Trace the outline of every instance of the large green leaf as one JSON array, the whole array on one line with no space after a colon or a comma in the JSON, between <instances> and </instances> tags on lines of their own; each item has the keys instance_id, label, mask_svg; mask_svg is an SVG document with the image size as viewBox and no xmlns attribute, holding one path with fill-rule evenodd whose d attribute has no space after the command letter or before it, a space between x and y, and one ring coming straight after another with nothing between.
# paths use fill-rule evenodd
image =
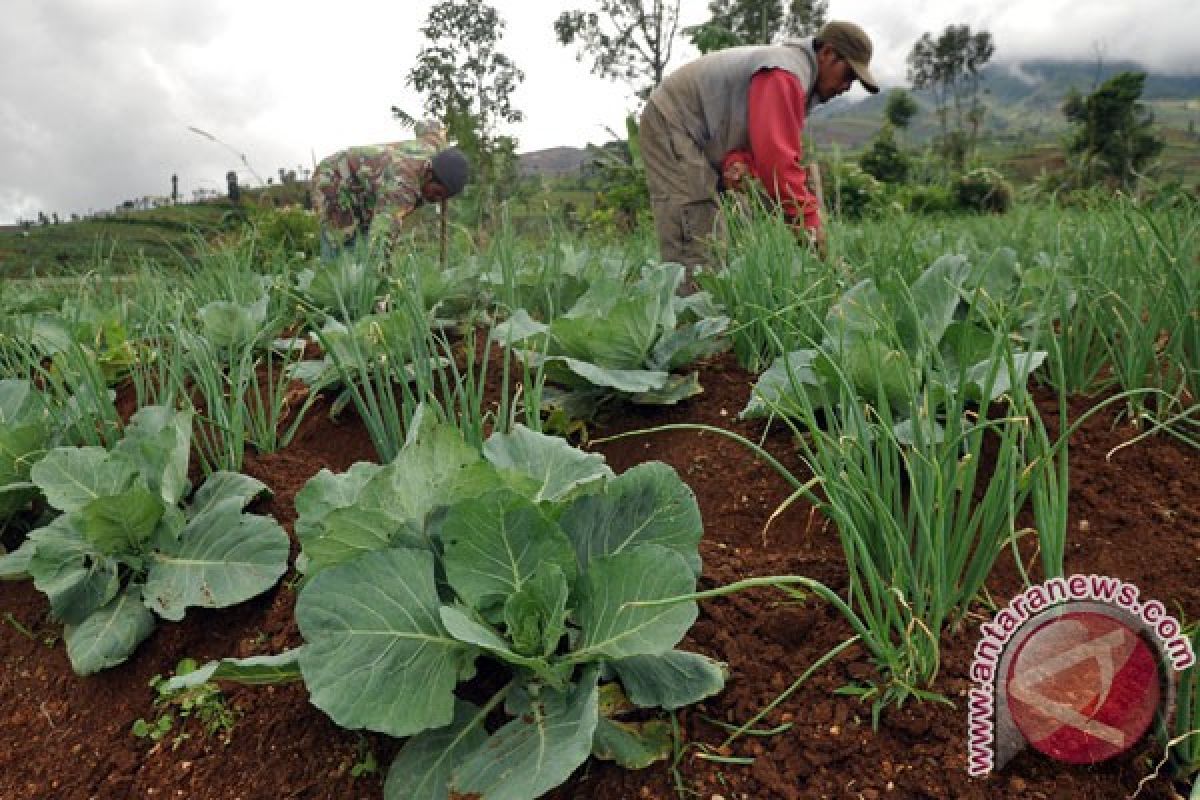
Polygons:
<instances>
[{"instance_id":1,"label":"large green leaf","mask_svg":"<svg viewBox=\"0 0 1200 800\"><path fill-rule=\"evenodd\" d=\"M969 396L981 403L989 403L1012 389L1014 385L1024 386L1032 372L1042 364L1047 356L1046 352L1039 351L1030 353L1011 353L1011 364L1004 358L988 359L972 366L965 371L965 379Z\"/></svg>"},{"instance_id":2,"label":"large green leaf","mask_svg":"<svg viewBox=\"0 0 1200 800\"><path fill-rule=\"evenodd\" d=\"M973 307L980 307L991 318L1006 312L1016 288L1021 281L1022 271L1016 251L1008 247L1002 247L997 249L984 260L971 266L962 287L965 300L969 301Z\"/></svg>"},{"instance_id":3,"label":"large green leaf","mask_svg":"<svg viewBox=\"0 0 1200 800\"><path fill-rule=\"evenodd\" d=\"M16 550L0 555L0 580L23 580L31 577L29 572L31 561L36 549L36 541L27 537L25 540Z\"/></svg>"},{"instance_id":4,"label":"large green leaf","mask_svg":"<svg viewBox=\"0 0 1200 800\"><path fill-rule=\"evenodd\" d=\"M131 586L102 608L97 610L77 625L66 625L64 635L69 659L75 672L83 677L124 662L142 641L152 633L156 625L154 615L144 606L138 586Z\"/></svg>"},{"instance_id":5,"label":"large green leaf","mask_svg":"<svg viewBox=\"0 0 1200 800\"><path fill-rule=\"evenodd\" d=\"M182 509L174 506L167 506L164 510L148 548L155 550L169 550L174 548L187 524L188 516Z\"/></svg>"},{"instance_id":6,"label":"large green leaf","mask_svg":"<svg viewBox=\"0 0 1200 800\"><path fill-rule=\"evenodd\" d=\"M381 474L364 486L358 502L361 507L381 510L404 522L408 529L423 536L431 513L462 498L476 496L499 487L502 483L491 468L486 466L479 451L466 443L457 429L448 425L423 425L413 440L407 442L395 459L385 467Z\"/></svg>"},{"instance_id":7,"label":"large green leaf","mask_svg":"<svg viewBox=\"0 0 1200 800\"><path fill-rule=\"evenodd\" d=\"M640 707L659 707L672 710L698 702L721 691L724 687L725 671L720 663L698 654L675 650L658 655L642 655L611 662L630 701Z\"/></svg>"},{"instance_id":8,"label":"large green leaf","mask_svg":"<svg viewBox=\"0 0 1200 800\"><path fill-rule=\"evenodd\" d=\"M243 474L220 470L211 474L197 491L187 511L188 518L193 518L231 499L237 498L239 508L243 508L260 495L270 491L266 484L252 477Z\"/></svg>"},{"instance_id":9,"label":"large green leaf","mask_svg":"<svg viewBox=\"0 0 1200 800\"><path fill-rule=\"evenodd\" d=\"M39 419L23 424L8 424L0 422L0 522L25 508L37 494L37 489L29 480L31 466L42 454L49 437L46 425Z\"/></svg>"},{"instance_id":10,"label":"large green leaf","mask_svg":"<svg viewBox=\"0 0 1200 800\"><path fill-rule=\"evenodd\" d=\"M334 510L324 517L319 536L310 538L305 543L305 573L312 574L327 567L347 562L365 552L386 549L406 526L384 510L356 505ZM404 537L406 544L415 544L416 532Z\"/></svg>"},{"instance_id":11,"label":"large green leaf","mask_svg":"<svg viewBox=\"0 0 1200 800\"><path fill-rule=\"evenodd\" d=\"M472 753L453 774L451 785L454 797L478 796L487 800L527 800L538 797L565 781L589 756L597 723L597 668L591 668L582 675L579 683L565 693L546 688L535 698L519 690L509 708L517 717L502 727Z\"/></svg>"},{"instance_id":12,"label":"large green leaf","mask_svg":"<svg viewBox=\"0 0 1200 800\"><path fill-rule=\"evenodd\" d=\"M295 529L304 549L305 571L310 574L351 559L365 551L376 550L392 545L429 547L428 523L432 512L463 497L478 495L503 485L502 479L482 458L476 449L466 444L457 430L446 425L423 424L391 463L383 467L355 464L347 474L339 476L322 470L297 496L298 521Z\"/></svg>"},{"instance_id":13,"label":"large green leaf","mask_svg":"<svg viewBox=\"0 0 1200 800\"><path fill-rule=\"evenodd\" d=\"M475 609L484 610L501 606L509 596L519 591L541 564L557 565L570 581L574 578L576 567L575 555L570 542L556 523L549 519L529 500L511 491L502 490L458 503L449 510L440 529L445 550L444 563L447 580L458 596Z\"/></svg>"},{"instance_id":14,"label":"large green leaf","mask_svg":"<svg viewBox=\"0 0 1200 800\"><path fill-rule=\"evenodd\" d=\"M952 322L961 298L962 288L969 274L970 266L965 256L948 254L940 257L923 271L908 290L909 297L902 302L895 302L895 322L902 342L909 353L915 353L929 346L936 348L946 329Z\"/></svg>"},{"instance_id":15,"label":"large green leaf","mask_svg":"<svg viewBox=\"0 0 1200 800\"><path fill-rule=\"evenodd\" d=\"M607 484L603 493L580 497L563 514L559 522L574 546L581 568L586 569L591 559L599 556L616 554L644 544L654 544L670 548L684 557L695 573L699 573L701 564L697 549L703 533L703 525L695 495L670 466L660 462L648 462L632 468Z\"/></svg>"},{"instance_id":16,"label":"large green leaf","mask_svg":"<svg viewBox=\"0 0 1200 800\"><path fill-rule=\"evenodd\" d=\"M697 371L684 375L669 375L662 387L644 392L634 393L630 399L635 403L650 405L674 405L685 399L701 394L703 390L700 384Z\"/></svg>"},{"instance_id":17,"label":"large green leaf","mask_svg":"<svg viewBox=\"0 0 1200 800\"><path fill-rule=\"evenodd\" d=\"M647 366L660 369L673 370L690 364L698 359L721 351L728 344L719 338L727 329L730 321L728 317L716 316L699 320L670 332L658 341Z\"/></svg>"},{"instance_id":18,"label":"large green leaf","mask_svg":"<svg viewBox=\"0 0 1200 800\"><path fill-rule=\"evenodd\" d=\"M628 291L622 274L624 270L614 271L605 270L597 274L593 274L586 289L563 316L571 318L607 317L623 294Z\"/></svg>"},{"instance_id":19,"label":"large green leaf","mask_svg":"<svg viewBox=\"0 0 1200 800\"><path fill-rule=\"evenodd\" d=\"M489 627L471 616L466 609L444 605L440 610L440 618L447 632L456 639L465 644L480 648L503 661L539 672L546 672L549 668L544 659L520 655L512 649L510 643Z\"/></svg>"},{"instance_id":20,"label":"large green leaf","mask_svg":"<svg viewBox=\"0 0 1200 800\"><path fill-rule=\"evenodd\" d=\"M593 558L580 581L577 615L582 638L572 656L578 661L600 658L619 659L639 655L667 653L679 642L696 619L698 607L691 601L649 606L636 606L631 603L662 600L692 593L695 587L695 575L690 564L679 552L659 545L646 544L617 554Z\"/></svg>"},{"instance_id":21,"label":"large green leaf","mask_svg":"<svg viewBox=\"0 0 1200 800\"><path fill-rule=\"evenodd\" d=\"M47 595L53 612L60 619L69 624L79 623L111 600L120 588L117 563L96 550L80 532L76 515L68 514L29 534L29 540L35 543L28 567L36 588Z\"/></svg>"},{"instance_id":22,"label":"large green leaf","mask_svg":"<svg viewBox=\"0 0 1200 800\"><path fill-rule=\"evenodd\" d=\"M57 313L43 313L45 314L29 315L23 320L27 325L23 331L33 349L45 355L51 355L68 350L78 345L66 319Z\"/></svg>"},{"instance_id":23,"label":"large green leaf","mask_svg":"<svg viewBox=\"0 0 1200 800\"><path fill-rule=\"evenodd\" d=\"M881 340L861 338L848 341L836 355L819 355L813 362L814 372L830 387L845 386L872 405L879 407L885 398L891 409L907 410L915 399L921 376L907 351L889 346Z\"/></svg>"},{"instance_id":24,"label":"large green leaf","mask_svg":"<svg viewBox=\"0 0 1200 800\"><path fill-rule=\"evenodd\" d=\"M531 478L538 484L533 496L535 502L559 502L569 497L580 489L613 476L601 454L587 453L571 446L564 439L535 432L522 425L518 425L509 433L495 433L484 443L483 456L498 469L513 471Z\"/></svg>"},{"instance_id":25,"label":"large green leaf","mask_svg":"<svg viewBox=\"0 0 1200 800\"><path fill-rule=\"evenodd\" d=\"M939 347L940 362L937 366L954 382L960 370L985 360L997 349L997 338L1003 335L986 330L975 324L958 320L947 327Z\"/></svg>"},{"instance_id":26,"label":"large green leaf","mask_svg":"<svg viewBox=\"0 0 1200 800\"><path fill-rule=\"evenodd\" d=\"M287 535L273 518L241 513L238 499L227 499L224 503L191 519L173 547L154 554L146 580L144 592L147 606L166 619L179 621L188 607L222 608L242 602L270 588L286 572L289 547Z\"/></svg>"},{"instance_id":27,"label":"large green leaf","mask_svg":"<svg viewBox=\"0 0 1200 800\"><path fill-rule=\"evenodd\" d=\"M0 384L0 427L12 426L26 421L32 416L41 416L42 406L36 390L30 381L13 379L1 379Z\"/></svg>"},{"instance_id":28,"label":"large green leaf","mask_svg":"<svg viewBox=\"0 0 1200 800\"><path fill-rule=\"evenodd\" d=\"M364 485L382 469L381 465L365 462L356 462L345 473L337 474L323 468L306 483L296 495L294 501L297 517L294 530L303 546L310 539L320 535L322 520L335 509L348 507L355 503Z\"/></svg>"},{"instance_id":29,"label":"large green leaf","mask_svg":"<svg viewBox=\"0 0 1200 800\"><path fill-rule=\"evenodd\" d=\"M382 275L368 262L344 258L320 262L315 269L303 271L298 277L298 288L303 292L319 307L340 317L356 318L370 311L375 298L382 288Z\"/></svg>"},{"instance_id":30,"label":"large green leaf","mask_svg":"<svg viewBox=\"0 0 1200 800\"><path fill-rule=\"evenodd\" d=\"M582 379L588 386L605 387L621 392L640 393L662 388L670 376L667 371L634 368L620 369L601 366L585 360L568 357L551 357L546 359L547 364L557 362L566 366L570 372Z\"/></svg>"},{"instance_id":31,"label":"large green leaf","mask_svg":"<svg viewBox=\"0 0 1200 800\"><path fill-rule=\"evenodd\" d=\"M134 465L123 459L114 457L101 447L64 447L53 449L31 468L31 479L43 493L51 506L63 512L78 511L98 497L118 494L133 484L138 474Z\"/></svg>"},{"instance_id":32,"label":"large green leaf","mask_svg":"<svg viewBox=\"0 0 1200 800\"><path fill-rule=\"evenodd\" d=\"M162 406L149 406L141 409L133 416L121 440L114 449L136 467L151 490L160 494L166 505L177 505L188 491L187 471L191 445L192 415L190 411L178 411Z\"/></svg>"},{"instance_id":33,"label":"large green leaf","mask_svg":"<svg viewBox=\"0 0 1200 800\"><path fill-rule=\"evenodd\" d=\"M623 722L610 719L600 715L594 735L592 755L599 759L613 761L626 769L642 769L670 757L674 751L675 741L670 722L664 719L651 719L640 722Z\"/></svg>"},{"instance_id":34,"label":"large green leaf","mask_svg":"<svg viewBox=\"0 0 1200 800\"><path fill-rule=\"evenodd\" d=\"M491 340L503 346L515 345L531 338L544 336L550 328L546 325L533 319L525 309L516 309L508 319L494 326L491 333Z\"/></svg>"},{"instance_id":35,"label":"large green leaf","mask_svg":"<svg viewBox=\"0 0 1200 800\"><path fill-rule=\"evenodd\" d=\"M815 390L823 385L823 381L815 372L812 365L819 352L814 349L805 349L792 352L776 359L768 369L759 376L746 407L739 414L740 419L753 419L778 414L800 416L805 405L796 397L802 392L809 392L811 396L810 403L815 407L822 407L821 393Z\"/></svg>"},{"instance_id":36,"label":"large green leaf","mask_svg":"<svg viewBox=\"0 0 1200 800\"><path fill-rule=\"evenodd\" d=\"M91 501L78 512L79 527L86 539L102 553L112 556L119 556L141 552L151 538L165 510L161 498L142 486L135 486L117 494L99 497Z\"/></svg>"},{"instance_id":37,"label":"large green leaf","mask_svg":"<svg viewBox=\"0 0 1200 800\"><path fill-rule=\"evenodd\" d=\"M488 739L479 708L460 700L455 702L453 721L445 727L424 732L409 738L392 763L384 785L384 800L449 800L449 782L454 770L470 755L484 746Z\"/></svg>"},{"instance_id":38,"label":"large green leaf","mask_svg":"<svg viewBox=\"0 0 1200 800\"><path fill-rule=\"evenodd\" d=\"M850 288L837 300L827 313L824 325L826 336L823 348L837 352L847 343L864 338L871 339L876 337L891 317L884 297L872 280L866 279Z\"/></svg>"},{"instance_id":39,"label":"large green leaf","mask_svg":"<svg viewBox=\"0 0 1200 800\"><path fill-rule=\"evenodd\" d=\"M302 680L299 664L299 655L301 648L297 647L278 654L255 656L241 659L229 658L209 662L190 672L174 676L163 685L162 690L168 693L196 687L210 681L227 681L245 685L270 685L288 683Z\"/></svg>"},{"instance_id":40,"label":"large green leaf","mask_svg":"<svg viewBox=\"0 0 1200 800\"><path fill-rule=\"evenodd\" d=\"M646 364L658 335L662 317L659 298L649 292L629 292L606 314L575 317L566 316L557 318L550 323L551 354L565 356L603 368L615 370L634 370L642 368Z\"/></svg>"},{"instance_id":41,"label":"large green leaf","mask_svg":"<svg viewBox=\"0 0 1200 800\"><path fill-rule=\"evenodd\" d=\"M312 702L345 728L366 728L396 736L407 736L449 724L453 720L454 690L459 675L478 652L449 636L441 622L432 553L410 549L394 549L368 553L354 560L319 572L301 591L296 608L296 619L306 643L299 660Z\"/></svg>"},{"instance_id":42,"label":"large green leaf","mask_svg":"<svg viewBox=\"0 0 1200 800\"><path fill-rule=\"evenodd\" d=\"M268 296L264 294L252 304L245 304L226 301L215 301L207 304L199 309L198 314L201 332L212 345L223 350L242 347L253 342L261 336L267 317Z\"/></svg>"}]
</instances>

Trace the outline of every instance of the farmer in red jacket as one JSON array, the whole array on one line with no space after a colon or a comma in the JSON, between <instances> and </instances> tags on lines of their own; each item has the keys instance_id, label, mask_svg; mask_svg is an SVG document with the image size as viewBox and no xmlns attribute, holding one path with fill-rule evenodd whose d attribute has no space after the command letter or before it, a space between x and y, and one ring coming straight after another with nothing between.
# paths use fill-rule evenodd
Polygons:
<instances>
[{"instance_id":1,"label":"farmer in red jacket","mask_svg":"<svg viewBox=\"0 0 1200 800\"><path fill-rule=\"evenodd\" d=\"M640 140L662 259L692 266L708 263L708 242L719 230L717 195L723 172L732 167L731 178L750 175L758 179L789 220L823 253L825 239L815 200L807 185L801 138L807 114L813 107L847 91L856 79L872 94L880 89L869 68L873 45L864 30L851 22L831 21L815 37L776 45L735 47L707 54L669 75L651 95L641 118Z\"/></svg>"},{"instance_id":2,"label":"farmer in red jacket","mask_svg":"<svg viewBox=\"0 0 1200 800\"><path fill-rule=\"evenodd\" d=\"M442 202L462 191L469 177L469 164L459 148L447 147L445 131L438 123L418 123L416 130L418 138L414 140L349 148L323 159L314 172L312 186L313 203L321 225L322 254L326 257L361 240L372 246L392 247L406 217L425 202Z\"/></svg>"}]
</instances>

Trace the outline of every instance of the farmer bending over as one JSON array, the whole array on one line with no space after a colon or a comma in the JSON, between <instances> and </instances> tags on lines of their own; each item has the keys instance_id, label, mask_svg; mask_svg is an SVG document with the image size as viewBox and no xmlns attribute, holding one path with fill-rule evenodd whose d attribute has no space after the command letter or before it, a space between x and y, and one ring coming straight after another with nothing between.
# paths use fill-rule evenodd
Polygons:
<instances>
[{"instance_id":1,"label":"farmer bending over","mask_svg":"<svg viewBox=\"0 0 1200 800\"><path fill-rule=\"evenodd\" d=\"M445 131L438 123L418 123L416 130L418 138L414 140L349 148L323 159L315 170L312 183L314 206L320 221L323 257L329 258L341 248L354 246L360 237L372 247L382 244L389 252L399 234L404 218L425 202L441 202L445 214L445 201L461 192L469 178L469 165L463 153L456 147L447 147Z\"/></svg>"},{"instance_id":2,"label":"farmer bending over","mask_svg":"<svg viewBox=\"0 0 1200 800\"><path fill-rule=\"evenodd\" d=\"M873 43L860 27L850 22L831 21L813 38L788 41L780 45L734 47L702 56L669 75L650 96L641 118L640 139L662 259L692 266L709 262L707 240L719 231L717 195L724 167L757 178L790 221L823 252L824 238L815 200L807 185L801 139L809 110L845 92L857 80L872 94L880 89L869 69ZM732 163L725 163L730 153L737 153Z\"/></svg>"}]
</instances>

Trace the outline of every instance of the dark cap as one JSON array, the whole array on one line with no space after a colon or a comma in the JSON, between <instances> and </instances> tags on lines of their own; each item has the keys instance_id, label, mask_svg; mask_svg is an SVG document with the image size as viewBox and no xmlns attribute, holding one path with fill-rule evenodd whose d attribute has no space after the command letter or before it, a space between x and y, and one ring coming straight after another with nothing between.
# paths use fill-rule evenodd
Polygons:
<instances>
[{"instance_id":1,"label":"dark cap","mask_svg":"<svg viewBox=\"0 0 1200 800\"><path fill-rule=\"evenodd\" d=\"M832 46L837 53L848 62L856 77L868 92L873 94L879 91L878 83L870 71L869 64L873 50L872 41L861 27L851 22L834 20L826 24L815 37L823 43Z\"/></svg>"},{"instance_id":2,"label":"dark cap","mask_svg":"<svg viewBox=\"0 0 1200 800\"><path fill-rule=\"evenodd\" d=\"M441 151L432 157L430 163L435 179L448 190L448 196L455 196L462 191L469 178L469 164L467 158L459 148L451 147Z\"/></svg>"}]
</instances>

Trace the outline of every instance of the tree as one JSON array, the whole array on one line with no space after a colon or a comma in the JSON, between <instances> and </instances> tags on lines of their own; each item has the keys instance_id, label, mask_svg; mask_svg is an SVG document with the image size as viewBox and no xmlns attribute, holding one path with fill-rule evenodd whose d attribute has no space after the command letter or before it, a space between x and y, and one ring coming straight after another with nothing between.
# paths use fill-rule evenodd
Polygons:
<instances>
[{"instance_id":1,"label":"tree","mask_svg":"<svg viewBox=\"0 0 1200 800\"><path fill-rule=\"evenodd\" d=\"M960 169L973 150L982 124L984 108L980 101L982 68L994 55L994 44L990 33L983 31L972 33L968 25L949 25L936 40L927 32L915 43L908 56L908 79L916 89L928 89L933 97L941 128L941 147L948 161ZM950 105L953 101L954 127L949 125Z\"/></svg>"},{"instance_id":2,"label":"tree","mask_svg":"<svg viewBox=\"0 0 1200 800\"><path fill-rule=\"evenodd\" d=\"M432 6L421 32L429 42L418 54L416 64L408 74L407 83L425 94L425 113L444 121L450 135L476 165L476 183L483 189L501 185L496 179L510 167L506 162L514 157L516 142L512 137L499 135L500 124L520 122L524 114L512 106L511 95L525 76L509 57L497 50L505 25L494 9L479 0L446 0ZM394 105L393 114L410 124L416 121Z\"/></svg>"},{"instance_id":3,"label":"tree","mask_svg":"<svg viewBox=\"0 0 1200 800\"><path fill-rule=\"evenodd\" d=\"M886 120L894 127L900 129L906 129L920 108L910 93L901 89L895 89L888 92L884 113Z\"/></svg>"},{"instance_id":4,"label":"tree","mask_svg":"<svg viewBox=\"0 0 1200 800\"><path fill-rule=\"evenodd\" d=\"M616 132L609 129L614 139L599 148L589 145L588 150L598 183L595 205L596 217L607 217L608 223L618 230L628 232L636 229L640 215L648 214L650 207L649 193L646 181L644 164L641 154L639 125L635 116L631 114L626 119L626 140L618 138Z\"/></svg>"},{"instance_id":5,"label":"tree","mask_svg":"<svg viewBox=\"0 0 1200 800\"><path fill-rule=\"evenodd\" d=\"M909 159L898 146L895 139L895 128L889 123L884 125L880 132L870 147L865 150L859 160L862 170L882 182L898 184L906 180L912 167Z\"/></svg>"},{"instance_id":6,"label":"tree","mask_svg":"<svg viewBox=\"0 0 1200 800\"><path fill-rule=\"evenodd\" d=\"M648 3L638 0L599 0L600 12L575 10L563 12L554 23L556 36L561 45L569 46L578 42L577 61L589 54L593 60L592 72L606 78L625 81L633 87L640 98L645 99L664 77L678 28L680 0L652 0Z\"/></svg>"},{"instance_id":7,"label":"tree","mask_svg":"<svg viewBox=\"0 0 1200 800\"><path fill-rule=\"evenodd\" d=\"M1153 113L1140 101L1146 74L1141 72L1122 72L1112 77L1086 98L1073 88L1064 101L1062 111L1074 128L1067 141L1067 151L1078 158L1078 175L1082 185L1089 185L1103 179L1113 180L1122 188L1132 188L1145 166L1164 148L1164 141L1153 133Z\"/></svg>"},{"instance_id":8,"label":"tree","mask_svg":"<svg viewBox=\"0 0 1200 800\"><path fill-rule=\"evenodd\" d=\"M774 43L782 38L812 36L825 24L828 0L713 0L709 4L710 19L702 24L683 29L685 35L703 53L741 45Z\"/></svg>"}]
</instances>

